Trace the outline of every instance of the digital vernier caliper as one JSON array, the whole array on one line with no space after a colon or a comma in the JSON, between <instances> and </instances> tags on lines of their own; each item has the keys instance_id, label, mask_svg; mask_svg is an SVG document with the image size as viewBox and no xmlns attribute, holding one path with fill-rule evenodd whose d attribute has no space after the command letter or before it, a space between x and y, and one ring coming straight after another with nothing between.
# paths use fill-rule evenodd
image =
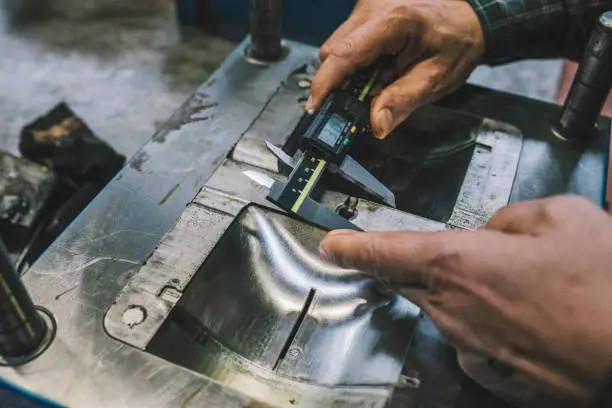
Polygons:
<instances>
[{"instance_id":1,"label":"digital vernier caliper","mask_svg":"<svg viewBox=\"0 0 612 408\"><path fill-rule=\"evenodd\" d=\"M300 146L304 153L300 158L292 158L281 149L267 142L267 146L271 153L292 170L286 183L253 171L246 171L245 174L254 181L270 189L267 199L283 209L311 223L327 229L349 229L362 230L331 209L313 200L310 195L326 170L339 175L395 208L395 197L393 193L361 165L347 154L355 138L370 133L370 109L371 99L369 95L380 74L379 69L373 68L358 75L357 82L361 77L361 82L350 90L345 89L332 92L325 100L319 112L305 117L295 131L304 132L300 137Z\"/></svg>"}]
</instances>

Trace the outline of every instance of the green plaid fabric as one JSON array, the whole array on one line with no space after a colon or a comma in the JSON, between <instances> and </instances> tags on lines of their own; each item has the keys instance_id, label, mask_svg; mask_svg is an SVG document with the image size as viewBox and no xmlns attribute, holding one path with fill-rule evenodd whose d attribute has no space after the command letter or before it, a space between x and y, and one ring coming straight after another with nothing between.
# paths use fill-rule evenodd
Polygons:
<instances>
[{"instance_id":1,"label":"green plaid fabric","mask_svg":"<svg viewBox=\"0 0 612 408\"><path fill-rule=\"evenodd\" d=\"M612 10L612 0L468 0L477 14L483 28L486 48L485 64L495 65L525 58L565 58L579 60L588 41L589 36L596 23L598 17L605 11Z\"/></svg>"}]
</instances>

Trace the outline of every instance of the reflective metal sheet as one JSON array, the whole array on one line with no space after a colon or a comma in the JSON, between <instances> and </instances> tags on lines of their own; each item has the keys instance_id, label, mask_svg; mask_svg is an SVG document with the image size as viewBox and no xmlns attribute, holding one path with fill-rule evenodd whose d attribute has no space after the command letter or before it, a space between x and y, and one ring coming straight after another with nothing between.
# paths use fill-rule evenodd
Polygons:
<instances>
[{"instance_id":1,"label":"reflective metal sheet","mask_svg":"<svg viewBox=\"0 0 612 408\"><path fill-rule=\"evenodd\" d=\"M353 387L363 395L363 402L388 398L400 374L420 310L404 298L386 290L378 280L359 271L343 269L323 261L318 257L318 244L324 235L324 231L272 210L257 206L247 206L234 220L192 279L173 311L148 346L150 352L202 373L230 386L240 387L244 380L235 380L236 371L256 382L267 383L267 376L286 382L285 387L298 387L300 383L315 385ZM317 393L312 391L299 397L301 401L313 401ZM341 393L331 397L336 401L344 400ZM237 361L243 361L240 370L235 369ZM245 393L249 388L239 388Z\"/></svg>"},{"instance_id":2,"label":"reflective metal sheet","mask_svg":"<svg viewBox=\"0 0 612 408\"><path fill-rule=\"evenodd\" d=\"M176 307L194 318L220 342L236 353L264 368L278 370L279 374L318 384L336 385L395 384L410 340L411 328L420 310L403 298L386 291L379 281L358 271L343 269L322 261L317 254L318 243L324 235L323 231L272 211L249 206L237 217L193 278ZM287 357L285 348L302 350Z\"/></svg>"}]
</instances>

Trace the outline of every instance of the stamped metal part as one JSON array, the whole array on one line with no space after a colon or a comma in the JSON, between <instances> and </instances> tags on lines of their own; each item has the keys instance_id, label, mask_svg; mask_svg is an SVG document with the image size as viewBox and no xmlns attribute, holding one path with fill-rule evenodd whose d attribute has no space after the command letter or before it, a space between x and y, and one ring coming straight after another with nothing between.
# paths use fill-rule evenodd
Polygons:
<instances>
[{"instance_id":1,"label":"stamped metal part","mask_svg":"<svg viewBox=\"0 0 612 408\"><path fill-rule=\"evenodd\" d=\"M30 228L46 203L56 183L56 177L51 169L25 159L16 157L0 150L0 225L4 222L24 228Z\"/></svg>"},{"instance_id":2,"label":"stamped metal part","mask_svg":"<svg viewBox=\"0 0 612 408\"><path fill-rule=\"evenodd\" d=\"M315 386L324 387L340 386L351 394L360 393L366 405L378 406L380 395L387 394L387 399L401 370L419 310L405 299L387 290L375 279L357 271L343 269L320 260L317 254L317 246L324 232L280 213L255 206L248 206L240 213L197 272L170 316L148 346L149 351L225 383L229 374L219 375L219 367L232 368L223 360L230 352L249 363L241 371L255 366L251 381L268 382L267 377L275 377L278 383L310 385L310 392L299 396L302 405L313 406L321 402ZM221 356L215 355L211 343L220 343L229 350ZM343 400L341 392L332 399L338 403Z\"/></svg>"}]
</instances>

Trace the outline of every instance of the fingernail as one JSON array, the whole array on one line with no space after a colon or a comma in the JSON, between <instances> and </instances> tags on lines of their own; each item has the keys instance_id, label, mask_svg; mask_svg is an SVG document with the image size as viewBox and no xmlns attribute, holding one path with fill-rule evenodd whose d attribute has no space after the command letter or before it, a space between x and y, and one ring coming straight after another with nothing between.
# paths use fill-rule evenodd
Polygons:
<instances>
[{"instance_id":1,"label":"fingernail","mask_svg":"<svg viewBox=\"0 0 612 408\"><path fill-rule=\"evenodd\" d=\"M312 95L310 95L307 100L305 108L308 113L308 114L312 115L315 111L313 107L313 99Z\"/></svg>"},{"instance_id":2,"label":"fingernail","mask_svg":"<svg viewBox=\"0 0 612 408\"><path fill-rule=\"evenodd\" d=\"M334 255L325 247L325 246L321 245L319 247L319 255L321 259L333 262L335 259Z\"/></svg>"},{"instance_id":3,"label":"fingernail","mask_svg":"<svg viewBox=\"0 0 612 408\"><path fill-rule=\"evenodd\" d=\"M393 122L393 117L392 112L386 108L381 110L378 114L376 118L378 123L378 130L376 133L376 137L379 139L383 139L389 132L392 126Z\"/></svg>"}]
</instances>

